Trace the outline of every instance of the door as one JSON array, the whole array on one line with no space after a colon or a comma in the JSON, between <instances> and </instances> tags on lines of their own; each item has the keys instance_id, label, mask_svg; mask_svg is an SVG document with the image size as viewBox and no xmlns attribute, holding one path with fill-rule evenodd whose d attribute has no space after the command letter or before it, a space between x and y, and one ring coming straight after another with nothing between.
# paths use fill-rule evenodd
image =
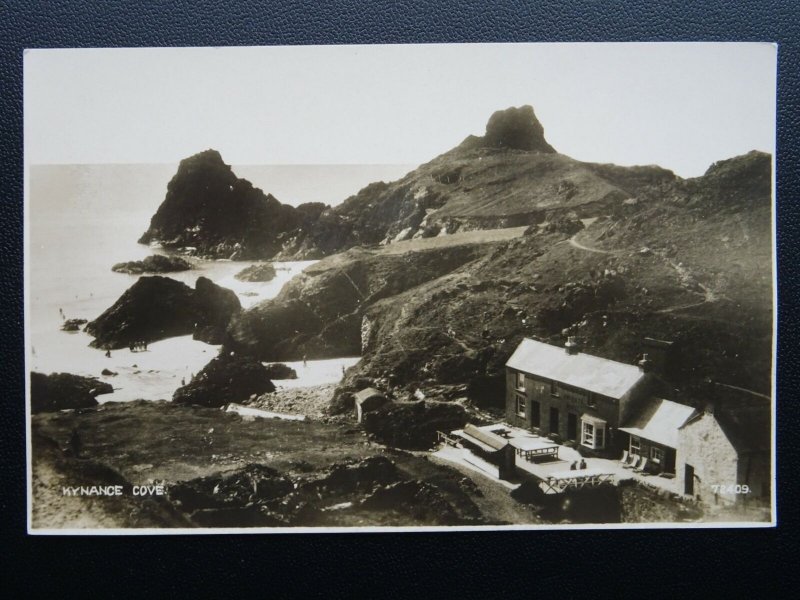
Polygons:
<instances>
[{"instance_id":1,"label":"door","mask_svg":"<svg viewBox=\"0 0 800 600\"><path fill-rule=\"evenodd\" d=\"M685 481L684 486L684 492L685 494L694 496L694 468L692 465L686 464L684 477Z\"/></svg>"},{"instance_id":2,"label":"door","mask_svg":"<svg viewBox=\"0 0 800 600\"><path fill-rule=\"evenodd\" d=\"M539 401L531 401L531 423L533 427L541 427L541 407Z\"/></svg>"},{"instance_id":3,"label":"door","mask_svg":"<svg viewBox=\"0 0 800 600\"><path fill-rule=\"evenodd\" d=\"M549 418L550 433L559 433L559 410L554 407L550 407Z\"/></svg>"},{"instance_id":4,"label":"door","mask_svg":"<svg viewBox=\"0 0 800 600\"><path fill-rule=\"evenodd\" d=\"M572 413L568 413L567 436L568 440L577 440L578 434L578 421L577 414Z\"/></svg>"}]
</instances>

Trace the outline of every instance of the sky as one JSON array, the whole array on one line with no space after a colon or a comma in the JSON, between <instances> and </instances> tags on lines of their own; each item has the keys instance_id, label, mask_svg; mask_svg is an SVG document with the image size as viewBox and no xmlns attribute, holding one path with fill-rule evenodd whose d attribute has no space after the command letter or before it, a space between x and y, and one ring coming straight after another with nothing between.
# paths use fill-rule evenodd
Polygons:
<instances>
[{"instance_id":1,"label":"sky","mask_svg":"<svg viewBox=\"0 0 800 600\"><path fill-rule=\"evenodd\" d=\"M219 149L226 163L237 165L306 164L421 164L459 144L468 134L482 135L492 112L512 106L532 105L554 149L579 160L627 165L656 163L684 177L700 176L712 162L754 150L774 152L775 120L776 46L764 43L584 44L483 44L123 49L29 50L24 55L25 156L27 164L171 164L207 148Z\"/></svg>"}]
</instances>

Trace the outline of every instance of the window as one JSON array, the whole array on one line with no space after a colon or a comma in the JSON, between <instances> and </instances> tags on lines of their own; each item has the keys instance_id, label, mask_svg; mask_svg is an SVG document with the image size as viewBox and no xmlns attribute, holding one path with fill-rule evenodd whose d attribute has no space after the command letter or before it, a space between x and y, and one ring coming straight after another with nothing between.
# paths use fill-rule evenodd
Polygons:
<instances>
[{"instance_id":1,"label":"window","mask_svg":"<svg viewBox=\"0 0 800 600\"><path fill-rule=\"evenodd\" d=\"M630 441L630 446L629 450L631 454L640 455L640 438L635 436L631 436Z\"/></svg>"},{"instance_id":2,"label":"window","mask_svg":"<svg viewBox=\"0 0 800 600\"><path fill-rule=\"evenodd\" d=\"M558 384L555 380L551 380L550 385L550 392L552 396L558 397Z\"/></svg>"},{"instance_id":3,"label":"window","mask_svg":"<svg viewBox=\"0 0 800 600\"><path fill-rule=\"evenodd\" d=\"M524 390L525 388L525 374L517 371L516 376L516 389L519 390Z\"/></svg>"},{"instance_id":4,"label":"window","mask_svg":"<svg viewBox=\"0 0 800 600\"><path fill-rule=\"evenodd\" d=\"M605 426L601 424L587 421L582 421L582 436L581 441L582 445L595 449L604 448L605 444Z\"/></svg>"},{"instance_id":5,"label":"window","mask_svg":"<svg viewBox=\"0 0 800 600\"><path fill-rule=\"evenodd\" d=\"M524 396L520 395L516 395L516 414L521 417L525 417L526 404L526 400Z\"/></svg>"},{"instance_id":6,"label":"window","mask_svg":"<svg viewBox=\"0 0 800 600\"><path fill-rule=\"evenodd\" d=\"M594 432L595 430L594 425L588 422L583 422L583 432L582 443L590 447L594 447Z\"/></svg>"},{"instance_id":7,"label":"window","mask_svg":"<svg viewBox=\"0 0 800 600\"><path fill-rule=\"evenodd\" d=\"M593 393L589 392L587 396L587 406L590 408L596 408L597 404L596 398L595 397Z\"/></svg>"},{"instance_id":8,"label":"window","mask_svg":"<svg viewBox=\"0 0 800 600\"><path fill-rule=\"evenodd\" d=\"M654 464L661 464L664 457L664 453L663 449L653 446L650 450L650 457Z\"/></svg>"}]
</instances>

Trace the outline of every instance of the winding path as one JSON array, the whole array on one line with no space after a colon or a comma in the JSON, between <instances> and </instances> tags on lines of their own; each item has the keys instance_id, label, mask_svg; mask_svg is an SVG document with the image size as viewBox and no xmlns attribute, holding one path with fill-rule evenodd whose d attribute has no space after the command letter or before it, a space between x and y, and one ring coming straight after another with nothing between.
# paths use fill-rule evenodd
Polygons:
<instances>
[{"instance_id":1,"label":"winding path","mask_svg":"<svg viewBox=\"0 0 800 600\"><path fill-rule=\"evenodd\" d=\"M698 283L704 294L703 299L697 302L671 306L660 309L654 312L661 314L671 313L700 306L718 300L713 291L708 287ZM578 249L589 252L603 254L614 254L614 251L604 250L586 246L577 241L577 237L581 232L579 231L567 240L570 245ZM668 262L681 276L686 277L686 271L671 261Z\"/></svg>"}]
</instances>

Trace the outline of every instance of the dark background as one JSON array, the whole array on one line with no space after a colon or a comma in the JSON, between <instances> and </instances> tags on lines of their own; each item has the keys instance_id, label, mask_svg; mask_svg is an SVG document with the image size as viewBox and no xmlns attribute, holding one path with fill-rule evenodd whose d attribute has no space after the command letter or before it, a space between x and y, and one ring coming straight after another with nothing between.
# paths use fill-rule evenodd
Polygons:
<instances>
[{"instance_id":1,"label":"dark background","mask_svg":"<svg viewBox=\"0 0 800 600\"><path fill-rule=\"evenodd\" d=\"M246 591L266 598L311 596L500 598L512 596L570 598L585 594L598 597L709 595L722 584L738 597L764 597L797 575L797 470L797 366L794 264L798 264L798 99L800 95L799 11L794 1L632 1L480 1L340 0L324 3L281 1L66 1L0 0L0 255L2 262L2 335L0 436L1 590L42 590L60 596L108 597L127 594L142 597L206 595L214 590L236 597ZM114 537L26 537L23 323L22 54L23 48L469 42L503 41L770 41L779 42L777 188L779 305L778 370L778 527L774 529L478 532L383 534Z\"/></svg>"}]
</instances>

